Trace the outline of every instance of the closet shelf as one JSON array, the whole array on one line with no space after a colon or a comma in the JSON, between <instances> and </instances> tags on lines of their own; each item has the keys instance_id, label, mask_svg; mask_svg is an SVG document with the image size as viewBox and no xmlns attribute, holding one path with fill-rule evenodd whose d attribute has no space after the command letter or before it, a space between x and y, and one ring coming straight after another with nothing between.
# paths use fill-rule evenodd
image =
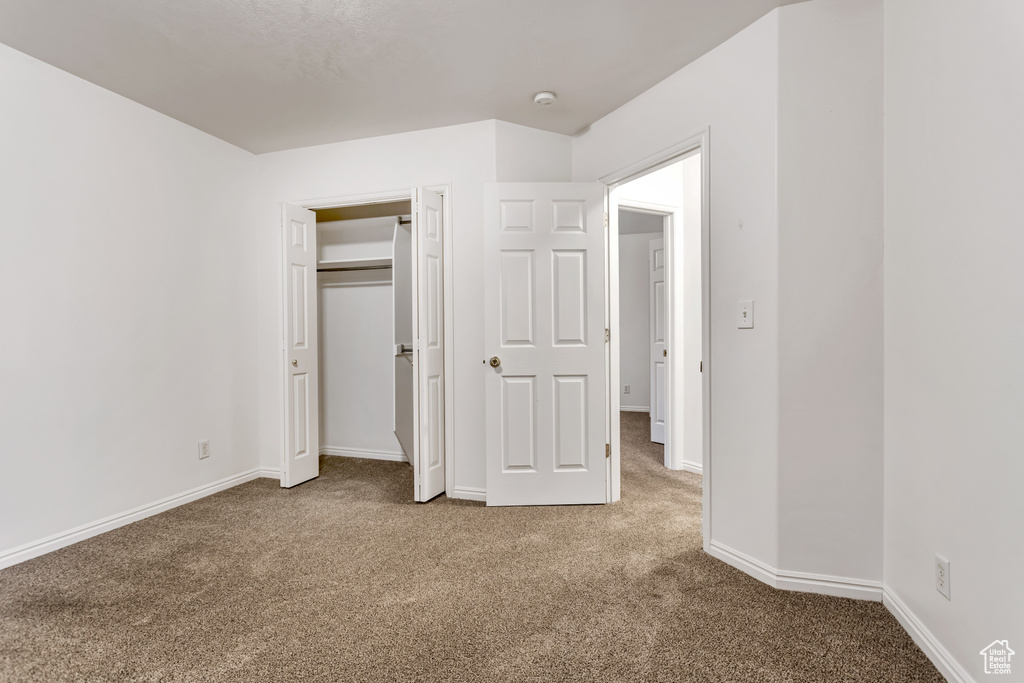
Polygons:
<instances>
[{"instance_id":1,"label":"closet shelf","mask_svg":"<svg viewBox=\"0 0 1024 683\"><path fill-rule=\"evenodd\" d=\"M366 269L379 269L392 267L392 259L388 257L383 258L373 258L351 259L328 261L319 261L317 264L317 270L322 271Z\"/></svg>"}]
</instances>

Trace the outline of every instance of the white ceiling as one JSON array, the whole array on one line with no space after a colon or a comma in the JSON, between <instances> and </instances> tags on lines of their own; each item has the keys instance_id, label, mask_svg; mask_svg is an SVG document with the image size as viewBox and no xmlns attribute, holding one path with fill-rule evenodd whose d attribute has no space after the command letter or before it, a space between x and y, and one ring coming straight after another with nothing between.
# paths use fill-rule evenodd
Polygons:
<instances>
[{"instance_id":1,"label":"white ceiling","mask_svg":"<svg viewBox=\"0 0 1024 683\"><path fill-rule=\"evenodd\" d=\"M253 152L264 152L494 118L566 134L575 133L697 58L776 7L800 0L0 0L0 38L1 42ZM556 90L559 101L546 109L531 103L538 90Z\"/></svg>"}]
</instances>

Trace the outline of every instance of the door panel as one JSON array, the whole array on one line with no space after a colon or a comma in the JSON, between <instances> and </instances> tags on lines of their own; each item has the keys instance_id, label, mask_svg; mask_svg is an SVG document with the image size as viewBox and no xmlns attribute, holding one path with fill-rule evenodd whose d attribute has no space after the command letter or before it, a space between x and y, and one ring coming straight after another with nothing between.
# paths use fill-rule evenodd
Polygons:
<instances>
[{"instance_id":1,"label":"door panel","mask_svg":"<svg viewBox=\"0 0 1024 683\"><path fill-rule=\"evenodd\" d=\"M415 302L414 321L414 398L414 451L412 460L414 469L415 500L423 503L445 492L444 401L443 273L442 221L443 198L438 194L423 188L413 190L414 202L412 233L413 238Z\"/></svg>"},{"instance_id":2,"label":"door panel","mask_svg":"<svg viewBox=\"0 0 1024 683\"><path fill-rule=\"evenodd\" d=\"M666 365L665 361L666 341L665 272L665 259L664 238L651 240L649 250L650 296L651 382L650 412L651 428L651 442L665 444L666 402Z\"/></svg>"},{"instance_id":3,"label":"door panel","mask_svg":"<svg viewBox=\"0 0 1024 683\"><path fill-rule=\"evenodd\" d=\"M569 183L509 183L488 185L485 198L485 353L487 437L487 505L527 505L601 503L607 502L606 417L604 188L597 184Z\"/></svg>"},{"instance_id":4,"label":"door panel","mask_svg":"<svg viewBox=\"0 0 1024 683\"><path fill-rule=\"evenodd\" d=\"M319 476L319 415L316 409L318 392L318 352L316 331L317 319L316 294L316 220L314 212L298 207L285 204L283 208L283 220L285 271L289 275L285 280L284 366L285 370L285 449L281 482L283 487L290 487Z\"/></svg>"}]
</instances>

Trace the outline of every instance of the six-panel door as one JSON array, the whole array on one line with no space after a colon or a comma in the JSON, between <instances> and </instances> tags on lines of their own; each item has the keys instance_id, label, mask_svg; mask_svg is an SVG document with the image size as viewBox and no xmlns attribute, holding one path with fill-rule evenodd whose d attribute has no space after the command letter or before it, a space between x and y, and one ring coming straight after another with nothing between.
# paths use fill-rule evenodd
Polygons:
<instances>
[{"instance_id":1,"label":"six-panel door","mask_svg":"<svg viewBox=\"0 0 1024 683\"><path fill-rule=\"evenodd\" d=\"M485 351L482 367L486 377L487 446L487 505L533 505L605 502L607 481L605 379L605 269L604 186L577 183L502 183L488 186L485 198Z\"/></svg>"}]
</instances>

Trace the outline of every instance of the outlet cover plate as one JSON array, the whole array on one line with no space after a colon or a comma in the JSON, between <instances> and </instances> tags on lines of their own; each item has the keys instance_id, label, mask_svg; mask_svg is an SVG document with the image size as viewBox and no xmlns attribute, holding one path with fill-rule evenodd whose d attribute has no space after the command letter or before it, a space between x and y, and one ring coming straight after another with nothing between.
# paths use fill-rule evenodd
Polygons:
<instances>
[{"instance_id":1,"label":"outlet cover plate","mask_svg":"<svg viewBox=\"0 0 1024 683\"><path fill-rule=\"evenodd\" d=\"M210 455L210 444L209 440L199 441L198 448L198 455L199 459L207 459Z\"/></svg>"},{"instance_id":2,"label":"outlet cover plate","mask_svg":"<svg viewBox=\"0 0 1024 683\"><path fill-rule=\"evenodd\" d=\"M941 556L936 554L935 559L935 580L936 590L948 600L950 600L950 565L949 561Z\"/></svg>"}]
</instances>

